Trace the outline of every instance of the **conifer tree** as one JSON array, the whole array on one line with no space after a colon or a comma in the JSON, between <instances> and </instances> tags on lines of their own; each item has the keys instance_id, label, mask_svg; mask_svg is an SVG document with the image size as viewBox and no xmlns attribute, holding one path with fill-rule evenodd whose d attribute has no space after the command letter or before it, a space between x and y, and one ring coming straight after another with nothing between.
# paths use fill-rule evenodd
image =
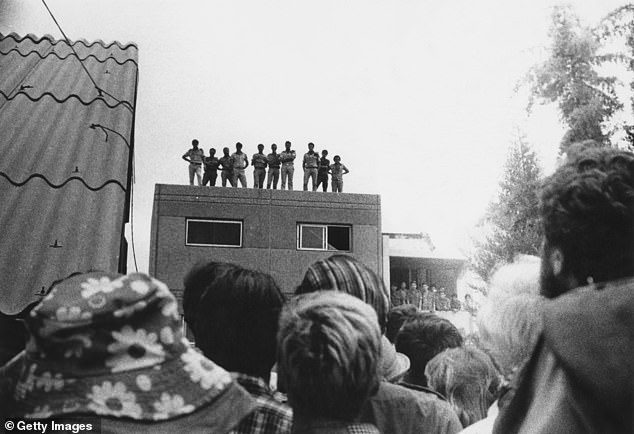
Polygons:
<instances>
[{"instance_id":1,"label":"conifer tree","mask_svg":"<svg viewBox=\"0 0 634 434\"><path fill-rule=\"evenodd\" d=\"M541 170L536 156L524 136L518 135L509 149L504 171L497 199L491 203L480 227L486 235L483 240L476 241L475 249L470 259L472 269L487 282L496 265L510 262L519 254L538 255L541 241L538 208L538 191L542 176Z\"/></svg>"}]
</instances>

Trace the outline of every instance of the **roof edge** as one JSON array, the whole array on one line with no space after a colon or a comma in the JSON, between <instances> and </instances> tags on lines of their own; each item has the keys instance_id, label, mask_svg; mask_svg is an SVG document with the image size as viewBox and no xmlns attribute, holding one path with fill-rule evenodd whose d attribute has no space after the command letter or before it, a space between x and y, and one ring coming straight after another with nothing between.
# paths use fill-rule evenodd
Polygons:
<instances>
[{"instance_id":1,"label":"roof edge","mask_svg":"<svg viewBox=\"0 0 634 434\"><path fill-rule=\"evenodd\" d=\"M123 51L125 51L130 48L133 48L138 51L137 43L131 42L124 44L118 41L113 41L107 44L101 39L90 42L87 40L82 38L75 41L71 40L71 46L81 44L88 48L98 45L105 49L108 49L115 45ZM14 39L17 44L27 39L31 40L33 43L38 44L45 40L49 41L53 46L59 43L66 43L65 39L56 39L51 35L47 34L43 36L39 37L31 33L24 36L21 36L14 32L6 34L0 32L0 39L8 37Z\"/></svg>"}]
</instances>

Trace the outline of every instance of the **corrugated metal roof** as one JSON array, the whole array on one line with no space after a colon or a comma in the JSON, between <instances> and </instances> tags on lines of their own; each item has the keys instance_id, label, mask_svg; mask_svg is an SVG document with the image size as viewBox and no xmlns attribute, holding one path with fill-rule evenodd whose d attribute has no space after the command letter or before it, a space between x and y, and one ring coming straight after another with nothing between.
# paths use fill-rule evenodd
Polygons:
<instances>
[{"instance_id":1,"label":"corrugated metal roof","mask_svg":"<svg viewBox=\"0 0 634 434\"><path fill-rule=\"evenodd\" d=\"M95 269L118 271L124 225L127 221L137 79L138 49L132 44L77 41L71 43L102 93L97 89L66 42L55 40L51 37L20 36L0 34L0 204L0 311L9 314L17 313L39 298L39 293L53 282L74 272Z\"/></svg>"}]
</instances>

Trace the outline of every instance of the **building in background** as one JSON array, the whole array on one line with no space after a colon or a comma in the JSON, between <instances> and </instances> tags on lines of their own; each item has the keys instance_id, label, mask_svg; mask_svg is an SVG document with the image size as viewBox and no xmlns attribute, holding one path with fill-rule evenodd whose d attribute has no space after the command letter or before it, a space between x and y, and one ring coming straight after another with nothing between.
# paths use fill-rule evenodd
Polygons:
<instances>
[{"instance_id":1,"label":"building in background","mask_svg":"<svg viewBox=\"0 0 634 434\"><path fill-rule=\"evenodd\" d=\"M180 301L182 297L184 274L195 264L202 261L225 261L272 274L285 294L291 295L311 263L336 253L345 253L356 257L380 274L382 270L381 247L380 197L376 195L313 192L168 185L156 184L151 229L150 274L167 283Z\"/></svg>"},{"instance_id":2,"label":"building in background","mask_svg":"<svg viewBox=\"0 0 634 434\"><path fill-rule=\"evenodd\" d=\"M464 258L443 256L436 251L430 237L426 234L392 233L384 233L382 246L383 250L383 274L384 282L388 288L393 284L399 286L402 282L406 282L408 287L410 282L417 281L419 288L423 284L434 285L438 288L445 287L447 295L456 294L458 277L462 274L466 261Z\"/></svg>"},{"instance_id":3,"label":"building in background","mask_svg":"<svg viewBox=\"0 0 634 434\"><path fill-rule=\"evenodd\" d=\"M0 195L2 202L0 209L0 274L2 281L0 292L0 313L12 315L19 313L46 294L52 283L73 273L92 269L126 272L127 244L124 235L124 226L128 220L132 183L135 113L138 73L138 48L133 44L78 41L71 42L74 52L66 41L58 41L49 36L40 38L30 35L22 37L13 34L0 35Z\"/></svg>"}]
</instances>

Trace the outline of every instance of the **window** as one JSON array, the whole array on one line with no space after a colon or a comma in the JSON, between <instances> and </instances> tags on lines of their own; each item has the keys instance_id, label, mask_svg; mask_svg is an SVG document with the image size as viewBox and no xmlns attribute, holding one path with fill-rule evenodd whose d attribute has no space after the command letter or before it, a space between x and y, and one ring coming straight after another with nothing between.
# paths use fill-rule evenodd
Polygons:
<instances>
[{"instance_id":1,"label":"window","mask_svg":"<svg viewBox=\"0 0 634 434\"><path fill-rule=\"evenodd\" d=\"M203 246L232 247L242 247L242 221L204 220L188 219L186 226L186 245Z\"/></svg>"},{"instance_id":2,"label":"window","mask_svg":"<svg viewBox=\"0 0 634 434\"><path fill-rule=\"evenodd\" d=\"M342 225L298 224L297 229L298 249L303 250L345 251L351 251L351 227Z\"/></svg>"}]
</instances>

